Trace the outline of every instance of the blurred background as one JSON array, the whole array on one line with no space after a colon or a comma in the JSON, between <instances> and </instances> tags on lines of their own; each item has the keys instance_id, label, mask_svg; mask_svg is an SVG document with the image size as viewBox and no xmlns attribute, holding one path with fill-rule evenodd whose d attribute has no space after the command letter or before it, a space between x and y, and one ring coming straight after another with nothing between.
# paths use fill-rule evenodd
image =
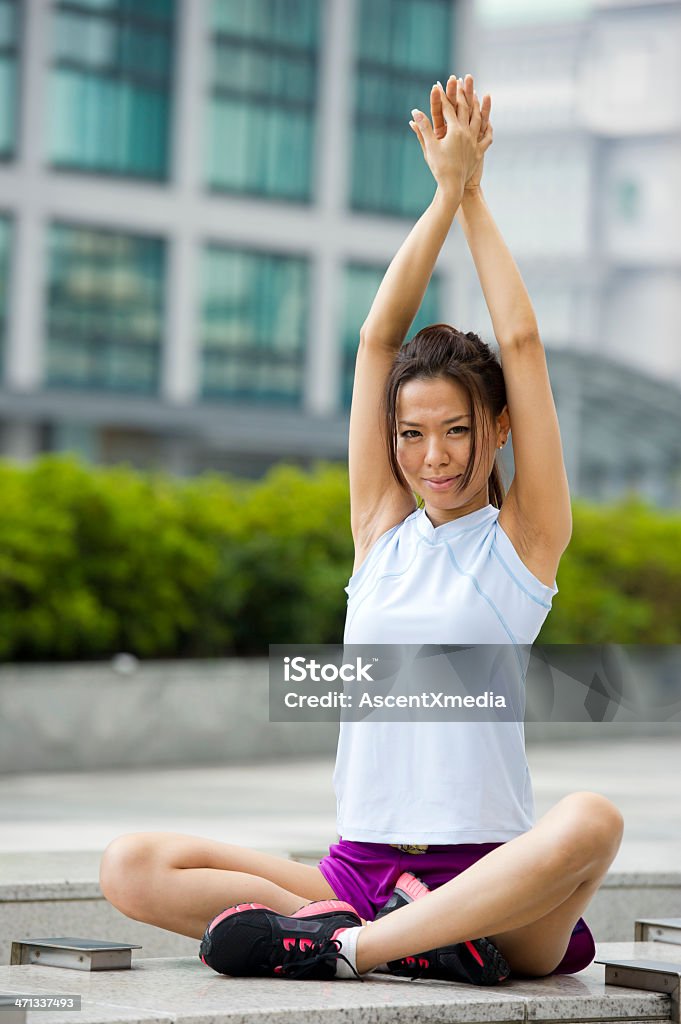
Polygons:
<instances>
[{"instance_id":1,"label":"blurred background","mask_svg":"<svg viewBox=\"0 0 681 1024\"><path fill-rule=\"evenodd\" d=\"M344 462L357 335L385 268L435 190L408 122L413 106L425 107L432 81L468 71L493 98L494 142L482 185L536 303L559 415L572 494L601 502L635 490L661 507L681 504L681 61L681 4L675 0L118 0L0 0L0 453L19 461L46 452L74 452L98 464L123 462L189 476L211 468L254 478L282 459L306 468L316 459ZM458 226L445 247L413 331L440 319L493 338L473 267Z\"/></svg>"},{"instance_id":2,"label":"blurred background","mask_svg":"<svg viewBox=\"0 0 681 1024\"><path fill-rule=\"evenodd\" d=\"M126 919L104 902L96 878L103 847L124 831L171 829L315 860L334 838L335 810L331 781L337 725L269 722L266 651L269 643L339 643L352 560L346 463L349 407L358 334L386 267L435 190L409 122L412 107L425 108L433 81L470 72L492 97L495 142L486 160L483 188L534 299L557 405L573 501L574 532L558 573L559 594L539 640L550 643L655 645L641 683L661 698L659 716L621 728L611 722L528 724L529 753L540 815L568 791L594 787L624 810L627 836L593 923L598 938L630 938L633 914L681 908L678 720L663 713L681 671L681 0L0 0L0 661L0 931L11 937L41 929L144 942L145 955L196 954L193 942ZM458 225L445 245L412 331L440 319L494 340L471 259Z\"/></svg>"}]
</instances>

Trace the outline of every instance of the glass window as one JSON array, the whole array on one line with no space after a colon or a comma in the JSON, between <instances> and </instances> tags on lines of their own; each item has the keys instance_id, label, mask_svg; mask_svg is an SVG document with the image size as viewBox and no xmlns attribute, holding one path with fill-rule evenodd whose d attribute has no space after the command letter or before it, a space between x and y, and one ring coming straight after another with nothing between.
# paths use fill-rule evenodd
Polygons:
<instances>
[{"instance_id":1,"label":"glass window","mask_svg":"<svg viewBox=\"0 0 681 1024\"><path fill-rule=\"evenodd\" d=\"M19 22L20 10L18 0L0 0L0 159L10 158L14 153L16 138L16 123L18 104L17 90L18 86L18 62Z\"/></svg>"},{"instance_id":2,"label":"glass window","mask_svg":"<svg viewBox=\"0 0 681 1024\"><path fill-rule=\"evenodd\" d=\"M213 188L302 201L310 200L314 148L314 120L317 85L317 54L322 0L212 0L212 42L208 123L205 138L205 161L207 184Z\"/></svg>"},{"instance_id":3,"label":"glass window","mask_svg":"<svg viewBox=\"0 0 681 1024\"><path fill-rule=\"evenodd\" d=\"M0 356L4 356L9 292L9 281L11 270L10 264L11 260L11 224L9 218L5 216L0 216ZM0 358L0 368L4 367L4 358Z\"/></svg>"},{"instance_id":4,"label":"glass window","mask_svg":"<svg viewBox=\"0 0 681 1024\"><path fill-rule=\"evenodd\" d=\"M629 222L633 222L640 218L640 190L638 182L628 179L623 179L615 182L617 212L621 220Z\"/></svg>"},{"instance_id":5,"label":"glass window","mask_svg":"<svg viewBox=\"0 0 681 1024\"><path fill-rule=\"evenodd\" d=\"M163 331L163 296L165 249L161 239L136 236L59 224L53 226L50 233L48 317L48 384L150 394L158 390L160 350Z\"/></svg>"},{"instance_id":6,"label":"glass window","mask_svg":"<svg viewBox=\"0 0 681 1024\"><path fill-rule=\"evenodd\" d=\"M437 79L444 82L454 70L451 59L453 4L448 0L359 0L356 32L355 118L352 163L352 185L351 204L354 209L409 216L422 212L434 194L435 182L424 160L418 140L408 125L414 106L428 112L430 89Z\"/></svg>"},{"instance_id":7,"label":"glass window","mask_svg":"<svg viewBox=\"0 0 681 1024\"><path fill-rule=\"evenodd\" d=\"M343 310L345 319L342 338L343 351L342 374L342 402L345 409L350 407L360 329L366 318L387 268L357 264L349 264L345 269ZM408 333L407 338L412 337L425 326L440 322L439 277L433 275L421 305Z\"/></svg>"},{"instance_id":8,"label":"glass window","mask_svg":"<svg viewBox=\"0 0 681 1024\"><path fill-rule=\"evenodd\" d=\"M202 392L205 397L227 397L252 401L280 402L291 405L298 405L302 398L308 301L308 261L301 258L257 253L212 246L204 251L202 327Z\"/></svg>"},{"instance_id":9,"label":"glass window","mask_svg":"<svg viewBox=\"0 0 681 1024\"><path fill-rule=\"evenodd\" d=\"M49 152L52 164L61 167L161 180L167 177L173 55L174 0L80 0L76 3L59 0L55 8L53 37L54 61L52 76Z\"/></svg>"}]
</instances>

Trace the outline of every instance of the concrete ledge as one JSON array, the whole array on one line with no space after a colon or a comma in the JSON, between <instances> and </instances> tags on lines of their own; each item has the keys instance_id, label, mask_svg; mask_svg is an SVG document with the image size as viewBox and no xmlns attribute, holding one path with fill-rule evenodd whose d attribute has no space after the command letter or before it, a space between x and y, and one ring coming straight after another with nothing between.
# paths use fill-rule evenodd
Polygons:
<instances>
[{"instance_id":1,"label":"concrete ledge","mask_svg":"<svg viewBox=\"0 0 681 1024\"><path fill-rule=\"evenodd\" d=\"M334 755L338 730L337 722L269 722L268 659L232 659L136 662L123 659L106 662L22 665L7 665L0 668L0 773L85 770L163 766L227 764L251 760L266 761L288 756ZM680 736L681 722L637 723L546 723L529 721L525 727L528 745L534 742Z\"/></svg>"},{"instance_id":2,"label":"concrete ledge","mask_svg":"<svg viewBox=\"0 0 681 1024\"><path fill-rule=\"evenodd\" d=\"M90 973L31 965L0 968L0 992L81 994L83 1001L79 1024L145 1024L155 1022L190 1022L196 1024L252 1024L257 1021L287 1024L388 1024L466 1022L535 1021L603 1022L618 1021L636 1022L670 1020L670 1001L667 995L603 985L604 968L595 964L579 974L528 981L510 981L497 988L479 988L447 982L411 981L379 975L368 976L363 983L230 978L215 973L196 958L134 960L131 970ZM681 947L653 943L620 943L599 945L598 955L627 958L660 956L681 963ZM56 1012L49 1015L54 1024L73 1024L73 1014Z\"/></svg>"},{"instance_id":3,"label":"concrete ledge","mask_svg":"<svg viewBox=\"0 0 681 1024\"><path fill-rule=\"evenodd\" d=\"M85 770L138 767L223 764L301 755L334 754L338 731L338 723L269 722L268 659L236 659L142 662L123 672L114 667L127 662L110 662L43 665L11 665L0 668L0 773Z\"/></svg>"}]
</instances>

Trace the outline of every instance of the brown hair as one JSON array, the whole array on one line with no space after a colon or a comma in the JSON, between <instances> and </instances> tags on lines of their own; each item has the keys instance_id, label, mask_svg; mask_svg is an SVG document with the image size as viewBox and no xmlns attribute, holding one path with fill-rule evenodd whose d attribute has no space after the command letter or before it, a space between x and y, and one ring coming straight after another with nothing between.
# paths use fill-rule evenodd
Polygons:
<instances>
[{"instance_id":1,"label":"brown hair","mask_svg":"<svg viewBox=\"0 0 681 1024\"><path fill-rule=\"evenodd\" d=\"M397 400L399 389L406 382L413 379L451 378L461 385L467 394L471 428L471 451L459 487L460 491L467 486L473 474L478 454L475 410L487 411L494 417L500 415L506 404L506 391L502 368L496 356L489 347L473 332L463 333L447 324L434 324L423 329L401 348L397 355L387 380L383 398L383 413L389 462L393 476L401 487L411 490L400 469L397 458ZM496 459L488 480L490 503L500 509L506 492ZM483 415L484 440L487 441L487 422Z\"/></svg>"}]
</instances>

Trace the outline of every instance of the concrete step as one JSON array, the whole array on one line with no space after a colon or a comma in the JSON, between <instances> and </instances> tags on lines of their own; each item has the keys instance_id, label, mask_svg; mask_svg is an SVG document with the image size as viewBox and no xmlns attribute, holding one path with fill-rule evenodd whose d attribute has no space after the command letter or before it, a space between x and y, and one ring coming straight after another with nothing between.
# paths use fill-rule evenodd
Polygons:
<instances>
[{"instance_id":1,"label":"concrete step","mask_svg":"<svg viewBox=\"0 0 681 1024\"><path fill-rule=\"evenodd\" d=\"M129 919L112 907L102 896L98 881L101 853L93 851L73 852L61 851L57 853L0 854L0 963L9 964L11 940L32 935L77 935L96 936L105 940L141 943L145 958L194 956L196 949L196 940ZM634 938L633 921L637 918L645 919L681 912L681 872L610 872L585 915L597 942L626 941ZM303 862L316 864L325 850L302 850L286 851L267 849Z\"/></svg>"},{"instance_id":2,"label":"concrete step","mask_svg":"<svg viewBox=\"0 0 681 1024\"><path fill-rule=\"evenodd\" d=\"M33 965L0 967L0 992L37 996L78 995L83 999L78 1024L184 1024L252 1024L256 1022L284 1024L386 1024L468 1022L532 1021L537 1022L618 1022L671 1021L671 1002L668 994L604 985L604 967L595 963L577 975L508 982L497 988L480 988L446 982L412 981L381 975L368 975L363 983L230 978L215 973L196 957L133 959L130 970L88 972ZM674 945L629 942L599 944L598 955L610 959L658 959L681 964L681 947ZM51 1011L49 1019L54 1024L74 1024L73 1011ZM35 1011L28 1011L27 1024L46 1020Z\"/></svg>"},{"instance_id":3,"label":"concrete step","mask_svg":"<svg viewBox=\"0 0 681 1024\"><path fill-rule=\"evenodd\" d=\"M681 945L681 918L645 918L636 920L634 937L635 941L662 942Z\"/></svg>"}]
</instances>

